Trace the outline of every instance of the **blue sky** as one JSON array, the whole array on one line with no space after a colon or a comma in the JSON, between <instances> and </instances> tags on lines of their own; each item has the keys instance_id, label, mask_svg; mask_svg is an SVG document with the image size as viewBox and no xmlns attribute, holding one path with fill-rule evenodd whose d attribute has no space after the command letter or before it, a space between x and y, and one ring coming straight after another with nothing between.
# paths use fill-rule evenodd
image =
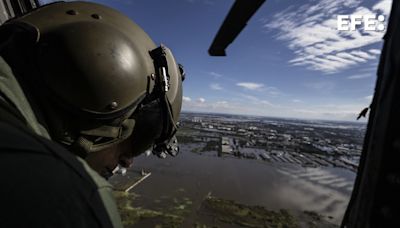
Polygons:
<instances>
[{"instance_id":1,"label":"blue sky","mask_svg":"<svg viewBox=\"0 0 400 228\"><path fill-rule=\"evenodd\" d=\"M225 0L97 0L95 1L109 6L121 11L142 27L153 39L158 44L162 43L171 48L178 62L184 65L187 75L184 85L184 99L183 110L282 117L341 120L354 120L359 112L370 103L375 85L376 73L384 32L366 31L361 29L347 32L337 31L337 14L375 14L388 16L392 0L371 1L367 0L268 0L250 21L245 29L227 50L228 57L210 57L207 51L218 29L234 1Z\"/></svg>"}]
</instances>

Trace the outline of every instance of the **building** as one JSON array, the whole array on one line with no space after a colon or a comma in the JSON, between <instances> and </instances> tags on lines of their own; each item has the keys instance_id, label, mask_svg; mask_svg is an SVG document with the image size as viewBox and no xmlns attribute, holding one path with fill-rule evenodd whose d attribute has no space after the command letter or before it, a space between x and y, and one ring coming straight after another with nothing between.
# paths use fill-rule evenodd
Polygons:
<instances>
[{"instance_id":1,"label":"building","mask_svg":"<svg viewBox=\"0 0 400 228\"><path fill-rule=\"evenodd\" d=\"M202 123L202 118L200 117L193 117L192 122L197 123Z\"/></svg>"},{"instance_id":2,"label":"building","mask_svg":"<svg viewBox=\"0 0 400 228\"><path fill-rule=\"evenodd\" d=\"M221 140L221 153L224 153L231 154L233 151L231 143L231 140L227 137L222 137Z\"/></svg>"}]
</instances>

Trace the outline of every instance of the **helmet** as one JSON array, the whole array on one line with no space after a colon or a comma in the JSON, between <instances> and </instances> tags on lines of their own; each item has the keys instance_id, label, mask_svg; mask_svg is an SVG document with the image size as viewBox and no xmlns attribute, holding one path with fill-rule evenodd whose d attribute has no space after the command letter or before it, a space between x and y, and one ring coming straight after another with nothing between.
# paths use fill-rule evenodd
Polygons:
<instances>
[{"instance_id":1,"label":"helmet","mask_svg":"<svg viewBox=\"0 0 400 228\"><path fill-rule=\"evenodd\" d=\"M0 33L28 34L19 36L30 37L29 47L24 48L30 62L33 62L32 67L35 75L28 82L37 84L36 94L40 94L46 119L52 138L62 143L82 156L88 153L97 151L120 142L133 134L138 136L135 145L143 151L153 144L158 148L171 148L167 145L174 136L182 102L182 82L184 75L182 68L175 60L170 50L162 45L158 47L144 31L127 17L117 11L99 4L84 2L58 2L38 8L18 18L9 21L1 26Z\"/></svg>"}]
</instances>

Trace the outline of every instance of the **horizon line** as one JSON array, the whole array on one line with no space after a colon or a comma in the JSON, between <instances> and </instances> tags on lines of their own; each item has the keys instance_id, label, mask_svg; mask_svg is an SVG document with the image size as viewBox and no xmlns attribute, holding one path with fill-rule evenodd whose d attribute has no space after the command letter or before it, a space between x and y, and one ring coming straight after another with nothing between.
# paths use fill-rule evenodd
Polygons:
<instances>
[{"instance_id":1,"label":"horizon line","mask_svg":"<svg viewBox=\"0 0 400 228\"><path fill-rule=\"evenodd\" d=\"M209 112L203 111L183 110L182 109L181 113L190 113L197 114L195 113L204 114L230 115L239 116L249 117L268 118L284 119L295 120L314 121L321 121L340 122L346 122L359 124L363 124L367 125L369 120L369 118L366 118L366 120L356 121L358 120L346 120L326 119L313 119L309 118L293 117L279 117L275 116L257 115L245 114L229 113L217 112L207 111Z\"/></svg>"}]
</instances>

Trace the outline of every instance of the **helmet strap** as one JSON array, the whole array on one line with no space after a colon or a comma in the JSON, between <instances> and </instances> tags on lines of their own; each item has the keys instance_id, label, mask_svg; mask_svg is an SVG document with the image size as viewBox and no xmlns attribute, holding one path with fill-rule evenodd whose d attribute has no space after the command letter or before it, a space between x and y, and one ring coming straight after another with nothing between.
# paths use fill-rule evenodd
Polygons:
<instances>
[{"instance_id":1,"label":"helmet strap","mask_svg":"<svg viewBox=\"0 0 400 228\"><path fill-rule=\"evenodd\" d=\"M160 107L162 112L163 120L163 128L160 137L155 140L155 144L153 148L153 153L160 157L164 157L165 155L164 151L165 151L174 156L178 153L174 152L179 150L174 150L171 154L168 148L171 140L177 145L177 141L174 136L177 130L177 127L174 120L171 104L167 95L170 85L170 76L168 73L168 62L166 56L165 48L162 44L161 46L151 51L150 54L154 61L155 66L157 70L156 87L156 96L160 101Z\"/></svg>"}]
</instances>

